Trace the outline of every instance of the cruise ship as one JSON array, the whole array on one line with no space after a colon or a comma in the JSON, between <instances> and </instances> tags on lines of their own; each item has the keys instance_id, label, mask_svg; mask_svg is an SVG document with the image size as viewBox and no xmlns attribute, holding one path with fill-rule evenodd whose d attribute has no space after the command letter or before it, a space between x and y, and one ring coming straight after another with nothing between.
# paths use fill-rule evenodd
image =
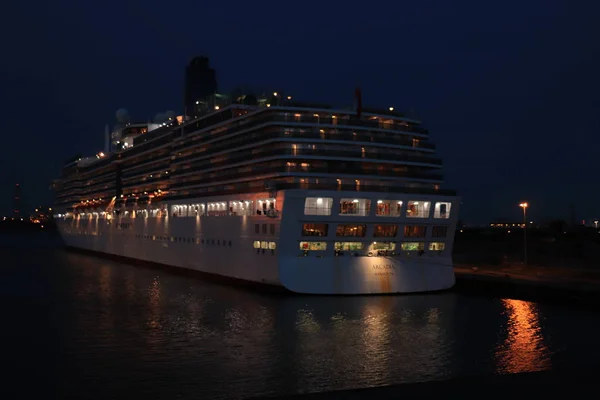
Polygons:
<instances>
[{"instance_id":1,"label":"cruise ship","mask_svg":"<svg viewBox=\"0 0 600 400\"><path fill-rule=\"evenodd\" d=\"M355 94L355 107L341 108L297 102L290 96L276 92L263 95L213 93L214 87L191 102L186 88L186 109L184 115L162 114L153 122L132 123L124 109L117 112L118 124L106 133L104 150L90 157L76 157L65 164L55 184L55 220L66 246L120 257L173 266L240 281L281 287L293 292L308 294L377 294L427 292L451 288L455 281L451 255L460 202L455 192L443 189L442 163L426 130L415 116L396 111L393 107L376 110L363 108L359 89ZM206 70L207 59L193 60Z\"/></svg>"}]
</instances>

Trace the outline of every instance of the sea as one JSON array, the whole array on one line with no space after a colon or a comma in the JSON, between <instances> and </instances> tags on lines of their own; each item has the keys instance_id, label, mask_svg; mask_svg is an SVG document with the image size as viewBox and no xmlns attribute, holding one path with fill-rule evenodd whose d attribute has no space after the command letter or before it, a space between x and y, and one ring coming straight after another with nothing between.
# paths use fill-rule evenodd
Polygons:
<instances>
[{"instance_id":1,"label":"sea","mask_svg":"<svg viewBox=\"0 0 600 400\"><path fill-rule=\"evenodd\" d=\"M119 399L240 399L441 380L458 377L595 366L600 355L600 320L598 312L557 303L547 304L516 299L467 294L451 291L427 294L382 296L311 296L263 292L254 289L224 285L169 270L130 265L67 250L54 232L0 233L0 358L3 362L0 398Z\"/></svg>"}]
</instances>

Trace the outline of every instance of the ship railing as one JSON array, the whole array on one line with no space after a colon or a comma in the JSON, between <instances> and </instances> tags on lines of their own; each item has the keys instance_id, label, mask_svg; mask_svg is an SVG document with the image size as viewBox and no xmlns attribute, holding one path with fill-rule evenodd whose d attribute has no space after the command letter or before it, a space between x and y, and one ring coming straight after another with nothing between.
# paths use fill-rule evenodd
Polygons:
<instances>
[{"instance_id":1,"label":"ship railing","mask_svg":"<svg viewBox=\"0 0 600 400\"><path fill-rule=\"evenodd\" d=\"M330 184L323 183L277 182L275 186L277 191L298 189L305 190L347 191L360 192L413 194L445 196L457 196L456 190L444 189L426 188L395 186L363 185L357 185L347 184L339 185L334 183ZM169 194L165 196L164 200L169 201L208 196L212 197L235 194L235 195L260 192L257 188L247 187L221 189L213 187L202 187L204 188L190 189L182 191L171 190ZM142 196L137 200L139 205L148 200L148 196Z\"/></svg>"},{"instance_id":2,"label":"ship railing","mask_svg":"<svg viewBox=\"0 0 600 400\"><path fill-rule=\"evenodd\" d=\"M216 172L201 173L180 177L174 174L171 177L170 187L173 189L190 188L197 186L210 184L216 181L225 181L229 179L235 179L252 178L257 179L262 175L270 175L275 174L281 176L297 173L323 174L330 176L335 176L340 174L353 175L358 179L369 179L363 176L375 176L386 177L392 179L413 180L424 179L438 181L442 181L443 175L438 172L406 171L398 172L391 169L382 171L363 168L362 166L350 165L344 165L344 163L335 163L325 166L317 166L311 165L310 167L292 166L251 165L251 169L246 172L242 172L227 170L220 170ZM152 178L145 181L145 184L151 183L157 181ZM129 188L137 185L133 184L123 185L123 188Z\"/></svg>"},{"instance_id":3,"label":"ship railing","mask_svg":"<svg viewBox=\"0 0 600 400\"><path fill-rule=\"evenodd\" d=\"M200 123L187 125L184 129L184 135L195 135L209 133L216 128L220 134L227 134L242 129L246 129L270 123L274 124L281 123L308 124L322 126L332 126L342 129L345 127L352 129L352 127L379 129L386 131L394 131L399 133L428 135L428 130L419 126L407 125L400 123L387 123L376 120L370 120L338 118L331 116L321 116L301 115L297 118L294 114L286 115L282 115L264 114L249 119L239 120L232 120L225 126L212 126L215 124Z\"/></svg>"},{"instance_id":4,"label":"ship railing","mask_svg":"<svg viewBox=\"0 0 600 400\"><path fill-rule=\"evenodd\" d=\"M267 211L265 215L268 217L273 218L278 218L280 216L280 212L277 210L271 209Z\"/></svg>"},{"instance_id":5,"label":"ship railing","mask_svg":"<svg viewBox=\"0 0 600 400\"><path fill-rule=\"evenodd\" d=\"M388 161L392 163L414 163L429 164L442 166L442 161L439 157L416 156L397 153L388 153L364 152L360 149L343 151L339 150L319 149L291 149L274 148L271 146L267 146L260 148L253 148L249 150L232 153L224 161L215 162L208 157L201 160L190 163L190 168L201 170L208 168L215 168L221 166L227 166L233 163L247 160L249 161L261 157L274 157L279 156L288 158L308 156L315 157L338 157L364 161L367 160L377 160Z\"/></svg>"},{"instance_id":6,"label":"ship railing","mask_svg":"<svg viewBox=\"0 0 600 400\"><path fill-rule=\"evenodd\" d=\"M328 133L321 133L317 130L301 132L293 132L285 131L284 128L274 126L259 131L220 141L211 145L210 152L194 153L181 157L176 158L173 163L178 164L191 160L208 157L212 154L220 151L233 149L238 146L249 143L254 143L257 147L262 143L267 143L275 139L285 138L287 140L294 138L305 139L316 139L320 141L331 140L348 142L348 145L388 144L406 147L408 151L429 150L435 150L435 144L425 141L415 142L397 137L385 137L377 135L356 133L349 131L339 131ZM174 150L184 149L185 145L181 147ZM188 142L186 146L192 146Z\"/></svg>"},{"instance_id":7,"label":"ship railing","mask_svg":"<svg viewBox=\"0 0 600 400\"><path fill-rule=\"evenodd\" d=\"M296 182L292 183L284 182L279 182L275 185L277 190L291 190L295 189L316 190L343 191L370 192L393 193L422 194L452 196L456 196L457 192L455 190L447 189L424 188L414 187L392 186L367 185L343 184L341 185L333 183L304 183Z\"/></svg>"}]
</instances>

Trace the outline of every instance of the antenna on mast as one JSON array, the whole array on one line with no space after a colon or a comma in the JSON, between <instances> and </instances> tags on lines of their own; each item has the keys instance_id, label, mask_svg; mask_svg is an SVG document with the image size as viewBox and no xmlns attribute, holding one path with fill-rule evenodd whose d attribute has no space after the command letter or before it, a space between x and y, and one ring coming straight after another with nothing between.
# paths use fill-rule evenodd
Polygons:
<instances>
[{"instance_id":1,"label":"antenna on mast","mask_svg":"<svg viewBox=\"0 0 600 400\"><path fill-rule=\"evenodd\" d=\"M356 105L356 115L358 119L360 119L362 111L362 95L361 90L358 86L355 91Z\"/></svg>"},{"instance_id":2,"label":"antenna on mast","mask_svg":"<svg viewBox=\"0 0 600 400\"><path fill-rule=\"evenodd\" d=\"M105 126L105 140L104 153L106 154L110 153L110 141L109 126L107 123Z\"/></svg>"}]
</instances>

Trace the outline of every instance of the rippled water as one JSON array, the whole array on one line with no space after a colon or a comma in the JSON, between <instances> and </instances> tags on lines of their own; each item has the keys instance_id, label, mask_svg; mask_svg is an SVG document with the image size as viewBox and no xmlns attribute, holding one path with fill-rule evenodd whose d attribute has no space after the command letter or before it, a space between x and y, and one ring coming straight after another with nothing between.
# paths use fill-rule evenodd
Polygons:
<instances>
[{"instance_id":1,"label":"rippled water","mask_svg":"<svg viewBox=\"0 0 600 400\"><path fill-rule=\"evenodd\" d=\"M1 236L0 299L3 338L0 350L9 372L10 384L0 389L0 394L9 388L21 395L55 393L61 398L94 399L123 398L173 399L180 398L231 398L319 391L441 379L469 374L519 372L595 363L599 354L596 344L600 329L596 313L516 300L472 297L451 293L425 295L366 297L319 297L267 294L218 285L164 271L126 265L63 251L51 234Z\"/></svg>"}]
</instances>

